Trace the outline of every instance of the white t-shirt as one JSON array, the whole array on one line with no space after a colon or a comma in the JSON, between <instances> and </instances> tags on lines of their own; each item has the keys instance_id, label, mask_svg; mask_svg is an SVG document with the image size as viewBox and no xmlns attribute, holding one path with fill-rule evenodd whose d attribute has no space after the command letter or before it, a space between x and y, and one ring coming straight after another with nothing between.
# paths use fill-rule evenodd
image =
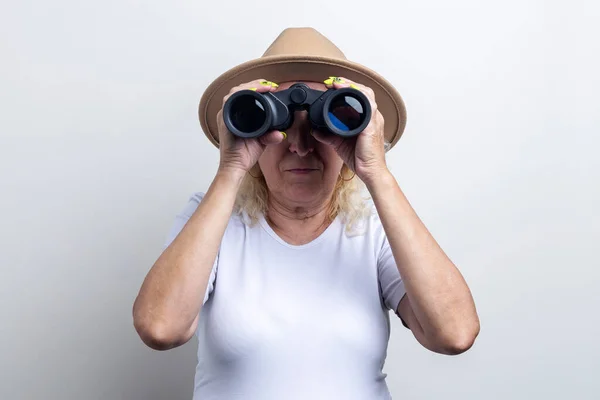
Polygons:
<instances>
[{"instance_id":1,"label":"white t-shirt","mask_svg":"<svg viewBox=\"0 0 600 400\"><path fill-rule=\"evenodd\" d=\"M382 370L386 356L390 330L389 310L396 310L405 290L379 218L375 212L363 225L364 234L348 236L339 217L316 240L304 245L291 245L282 240L263 218L253 227L246 225L239 216L232 216L225 231L207 288L196 334L199 341L193 400L315 400L319 399L376 400L391 398ZM167 245L177 236L202 199L204 193L196 193L176 221L167 240Z\"/></svg>"}]
</instances>

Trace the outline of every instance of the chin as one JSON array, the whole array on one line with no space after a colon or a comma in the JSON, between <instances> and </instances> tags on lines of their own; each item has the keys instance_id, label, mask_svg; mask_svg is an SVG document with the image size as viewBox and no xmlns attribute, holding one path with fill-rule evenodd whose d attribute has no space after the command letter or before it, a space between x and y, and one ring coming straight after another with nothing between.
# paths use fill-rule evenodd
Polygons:
<instances>
[{"instance_id":1,"label":"chin","mask_svg":"<svg viewBox=\"0 0 600 400\"><path fill-rule=\"evenodd\" d=\"M318 199L322 193L322 185L314 183L307 183L295 183L287 185L285 192L286 192L287 197L295 202L302 203L309 203L313 201Z\"/></svg>"}]
</instances>

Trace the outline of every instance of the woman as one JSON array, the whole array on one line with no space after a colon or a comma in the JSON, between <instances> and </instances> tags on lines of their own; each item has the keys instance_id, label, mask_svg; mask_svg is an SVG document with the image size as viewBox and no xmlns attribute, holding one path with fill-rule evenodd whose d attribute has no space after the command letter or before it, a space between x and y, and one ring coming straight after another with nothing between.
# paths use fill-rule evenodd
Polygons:
<instances>
[{"instance_id":1,"label":"woman","mask_svg":"<svg viewBox=\"0 0 600 400\"><path fill-rule=\"evenodd\" d=\"M134 305L134 324L142 340L153 349L164 350L180 346L196 335L199 343L194 399L390 399L383 369L389 335L389 309L399 316L420 344L431 351L447 355L462 353L471 347L479 331L478 316L467 284L419 219L386 166L385 153L397 141L404 127L405 113L400 98L388 82L364 67L348 62L334 45L312 29L288 29L279 36L262 58L229 71L211 85L201 100L200 117L206 133L220 149L220 166L207 192L194 195L172 230L165 249L147 275ZM367 95L373 111L367 128L351 140L313 129L305 112L297 111L293 125L285 132L273 130L258 138L242 139L231 134L223 121L221 107L231 94L246 88L263 93L284 90L300 80L316 90L352 87ZM261 79L245 80L249 75L259 79L264 71L279 77L294 77L277 83ZM336 71L346 73L341 77L316 80L315 74ZM366 200L361 190L366 189L372 200ZM363 83L347 77L362 76ZM225 97L217 94L227 89Z\"/></svg>"}]
</instances>

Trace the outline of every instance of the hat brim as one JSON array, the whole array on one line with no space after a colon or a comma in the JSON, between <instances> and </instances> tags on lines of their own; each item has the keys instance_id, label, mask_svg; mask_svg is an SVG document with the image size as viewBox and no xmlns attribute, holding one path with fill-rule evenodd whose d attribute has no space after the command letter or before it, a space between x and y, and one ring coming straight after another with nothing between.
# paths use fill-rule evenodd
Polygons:
<instances>
[{"instance_id":1,"label":"hat brim","mask_svg":"<svg viewBox=\"0 0 600 400\"><path fill-rule=\"evenodd\" d=\"M199 104L198 113L201 126L208 139L217 147L219 146L219 136L216 116L223 105L223 98L230 92L231 88L256 79L265 79L276 83L294 81L307 81L322 82L330 76L342 76L371 88L374 92L377 106L384 119L385 140L393 147L403 134L406 124L406 109L403 99L391 83L374 71L360 64L346 60L313 56L293 56L288 55L264 57L248 61L233 68L222 74L209 85L203 94Z\"/></svg>"}]
</instances>

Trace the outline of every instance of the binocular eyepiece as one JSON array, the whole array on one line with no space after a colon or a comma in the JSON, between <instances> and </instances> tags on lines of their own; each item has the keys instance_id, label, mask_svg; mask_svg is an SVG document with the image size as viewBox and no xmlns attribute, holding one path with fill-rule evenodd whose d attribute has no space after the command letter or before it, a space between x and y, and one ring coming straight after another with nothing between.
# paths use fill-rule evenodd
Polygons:
<instances>
[{"instance_id":1,"label":"binocular eyepiece","mask_svg":"<svg viewBox=\"0 0 600 400\"><path fill-rule=\"evenodd\" d=\"M287 89L277 92L270 92L262 93L251 90L241 90L231 95L224 105L223 112L224 122L231 133L242 138L256 138L272 130L286 131L293 123L295 110L308 110L308 117L314 129L326 130L334 134L344 137L351 137L357 135L364 130L370 121L372 112L368 98L359 90L352 88L330 89L323 91L310 88L305 83L296 83Z\"/></svg>"}]
</instances>

